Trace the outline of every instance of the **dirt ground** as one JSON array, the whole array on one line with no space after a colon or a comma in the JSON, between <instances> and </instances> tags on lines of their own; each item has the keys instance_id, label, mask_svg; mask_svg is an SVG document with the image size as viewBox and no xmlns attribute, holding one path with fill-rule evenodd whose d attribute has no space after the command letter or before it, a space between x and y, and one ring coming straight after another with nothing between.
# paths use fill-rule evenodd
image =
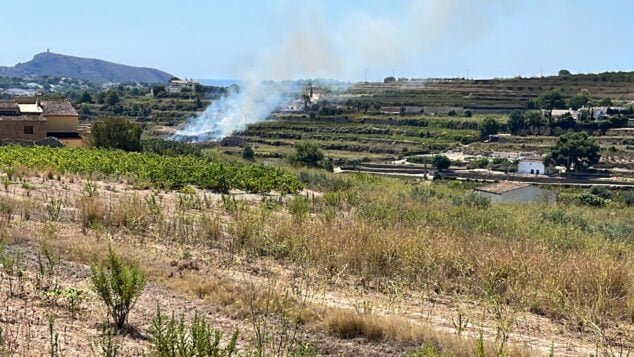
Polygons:
<instances>
[{"instance_id":1,"label":"dirt ground","mask_svg":"<svg viewBox=\"0 0 634 357\"><path fill-rule=\"evenodd\" d=\"M125 182L87 181L78 177L65 177L59 180L30 176L11 186L0 195L5 202L31 202L34 206L28 220L16 210L5 228L5 257L21 256L20 275L3 265L0 275L0 319L5 354L21 356L51 355L51 333L49 316L54 317L53 336L58 335L59 356L98 355L99 337L106 314L104 306L91 290L88 264L100 256L109 242L125 255L139 260L141 266L149 271L149 282L130 317L129 324L132 328L114 339L121 345L120 356L138 356L148 351L150 322L158 304L162 310L191 318L196 311L216 328L223 330L225 341L234 329L240 329L238 345L244 352L255 344L255 327L263 322L248 314L247 298L235 293L236 289L266 289L272 286L281 291L297 290L314 309L343 308L383 316L398 316L442 334L457 335L456 323L460 318L467 322L461 332L463 336L477 338L481 332L486 340L494 341L502 329L508 333L508 344L522 346L532 355L580 356L593 354L597 351L617 353L624 346L631 348L634 325L624 325L578 331L565 321L554 321L544 317L504 307L503 320L496 308L453 296L439 296L427 291L395 291L387 294L384 287L364 286L353 278L321 278L310 272L266 258L251 258L229 254L225 251L197 246L175 245L150 237L142 237L122 231L114 233L84 229L75 221L77 213L71 203L91 190L97 191L101 200L116 200L126 195L155 196L168 208L177 205L179 194L133 189ZM296 340L316 347L320 355L373 356L401 355L418 347L408 342L359 338L343 339L330 334L317 319L297 327ZM41 275L42 241L59 252L61 259L51 275ZM82 298L78 306L71 307L66 300L48 295L52 284L63 290L71 287L82 290ZM42 207L52 198L65 200L59 221L51 224L44 216ZM256 204L262 200L262 196L234 192L232 196ZM213 201L210 210L217 210L223 196L199 191ZM270 327L270 335L273 340L288 332Z\"/></svg>"}]
</instances>

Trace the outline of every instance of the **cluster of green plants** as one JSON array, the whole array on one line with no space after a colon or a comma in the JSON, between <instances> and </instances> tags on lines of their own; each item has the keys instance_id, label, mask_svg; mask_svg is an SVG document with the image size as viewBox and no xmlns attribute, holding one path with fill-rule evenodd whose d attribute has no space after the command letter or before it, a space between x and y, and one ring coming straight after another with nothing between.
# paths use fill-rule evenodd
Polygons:
<instances>
[{"instance_id":1,"label":"cluster of green plants","mask_svg":"<svg viewBox=\"0 0 634 357\"><path fill-rule=\"evenodd\" d=\"M61 173L82 174L86 175L97 174L115 177L127 177L167 188L178 189L188 185L194 185L219 192L226 192L234 188L252 192L263 192L276 191L284 193L294 193L300 191L303 185L294 175L282 169L260 165L244 165L236 163L222 163L210 162L204 159L190 155L186 156L168 157L150 153L141 153L102 149L60 148L7 146L0 149L0 166L5 168L22 167L33 169L52 169Z\"/></svg>"},{"instance_id":2,"label":"cluster of green plants","mask_svg":"<svg viewBox=\"0 0 634 357\"><path fill-rule=\"evenodd\" d=\"M141 140L141 144L143 152L154 153L165 156L173 156L188 155L201 156L201 150L197 147L190 144L175 141L156 138L146 139Z\"/></svg>"},{"instance_id":3,"label":"cluster of green plants","mask_svg":"<svg viewBox=\"0 0 634 357\"><path fill-rule=\"evenodd\" d=\"M173 356L182 357L228 357L233 355L236 351L236 344L238 337L239 330L235 329L229 342L224 346L221 345L222 331L213 329L207 321L199 315L195 314L190 324L186 324L183 315L178 320L173 313L169 316L161 312L160 307L157 306L157 310L152 320L149 332L151 344L151 355L158 357L169 357Z\"/></svg>"}]
</instances>

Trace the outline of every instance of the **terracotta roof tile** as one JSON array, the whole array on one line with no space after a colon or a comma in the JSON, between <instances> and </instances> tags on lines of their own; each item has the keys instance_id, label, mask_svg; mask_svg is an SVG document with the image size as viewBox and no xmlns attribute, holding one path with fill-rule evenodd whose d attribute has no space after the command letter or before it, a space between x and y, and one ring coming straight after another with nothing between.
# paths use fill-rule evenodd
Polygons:
<instances>
[{"instance_id":1,"label":"terracotta roof tile","mask_svg":"<svg viewBox=\"0 0 634 357\"><path fill-rule=\"evenodd\" d=\"M78 116L77 112L72 105L68 100L63 99L61 100L42 100L40 103L43 109L44 116Z\"/></svg>"}]
</instances>

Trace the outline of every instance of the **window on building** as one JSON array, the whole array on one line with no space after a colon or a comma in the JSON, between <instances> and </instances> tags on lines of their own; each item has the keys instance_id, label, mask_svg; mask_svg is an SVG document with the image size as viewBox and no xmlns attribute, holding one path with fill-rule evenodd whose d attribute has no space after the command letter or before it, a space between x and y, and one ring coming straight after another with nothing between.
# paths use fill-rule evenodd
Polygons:
<instances>
[{"instance_id":1,"label":"window on building","mask_svg":"<svg viewBox=\"0 0 634 357\"><path fill-rule=\"evenodd\" d=\"M24 126L24 134L29 134L29 135L34 133L34 127L32 126Z\"/></svg>"}]
</instances>

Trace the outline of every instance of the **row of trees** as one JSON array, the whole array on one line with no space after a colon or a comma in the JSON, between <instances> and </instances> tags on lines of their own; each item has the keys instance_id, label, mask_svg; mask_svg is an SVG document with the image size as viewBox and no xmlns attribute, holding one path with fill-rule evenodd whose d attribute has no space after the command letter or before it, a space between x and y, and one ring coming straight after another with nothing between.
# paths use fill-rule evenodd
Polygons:
<instances>
[{"instance_id":1,"label":"row of trees","mask_svg":"<svg viewBox=\"0 0 634 357\"><path fill-rule=\"evenodd\" d=\"M576 110L584 106L590 106L594 105L605 106L612 106L613 104L611 98L607 97L597 103L593 103L591 99L591 94L586 88L582 89L574 96L567 101L561 91L557 89L550 90L542 94L534 102L529 102L529 109L537 108L549 110L556 109L566 109L571 108Z\"/></svg>"}]
</instances>

